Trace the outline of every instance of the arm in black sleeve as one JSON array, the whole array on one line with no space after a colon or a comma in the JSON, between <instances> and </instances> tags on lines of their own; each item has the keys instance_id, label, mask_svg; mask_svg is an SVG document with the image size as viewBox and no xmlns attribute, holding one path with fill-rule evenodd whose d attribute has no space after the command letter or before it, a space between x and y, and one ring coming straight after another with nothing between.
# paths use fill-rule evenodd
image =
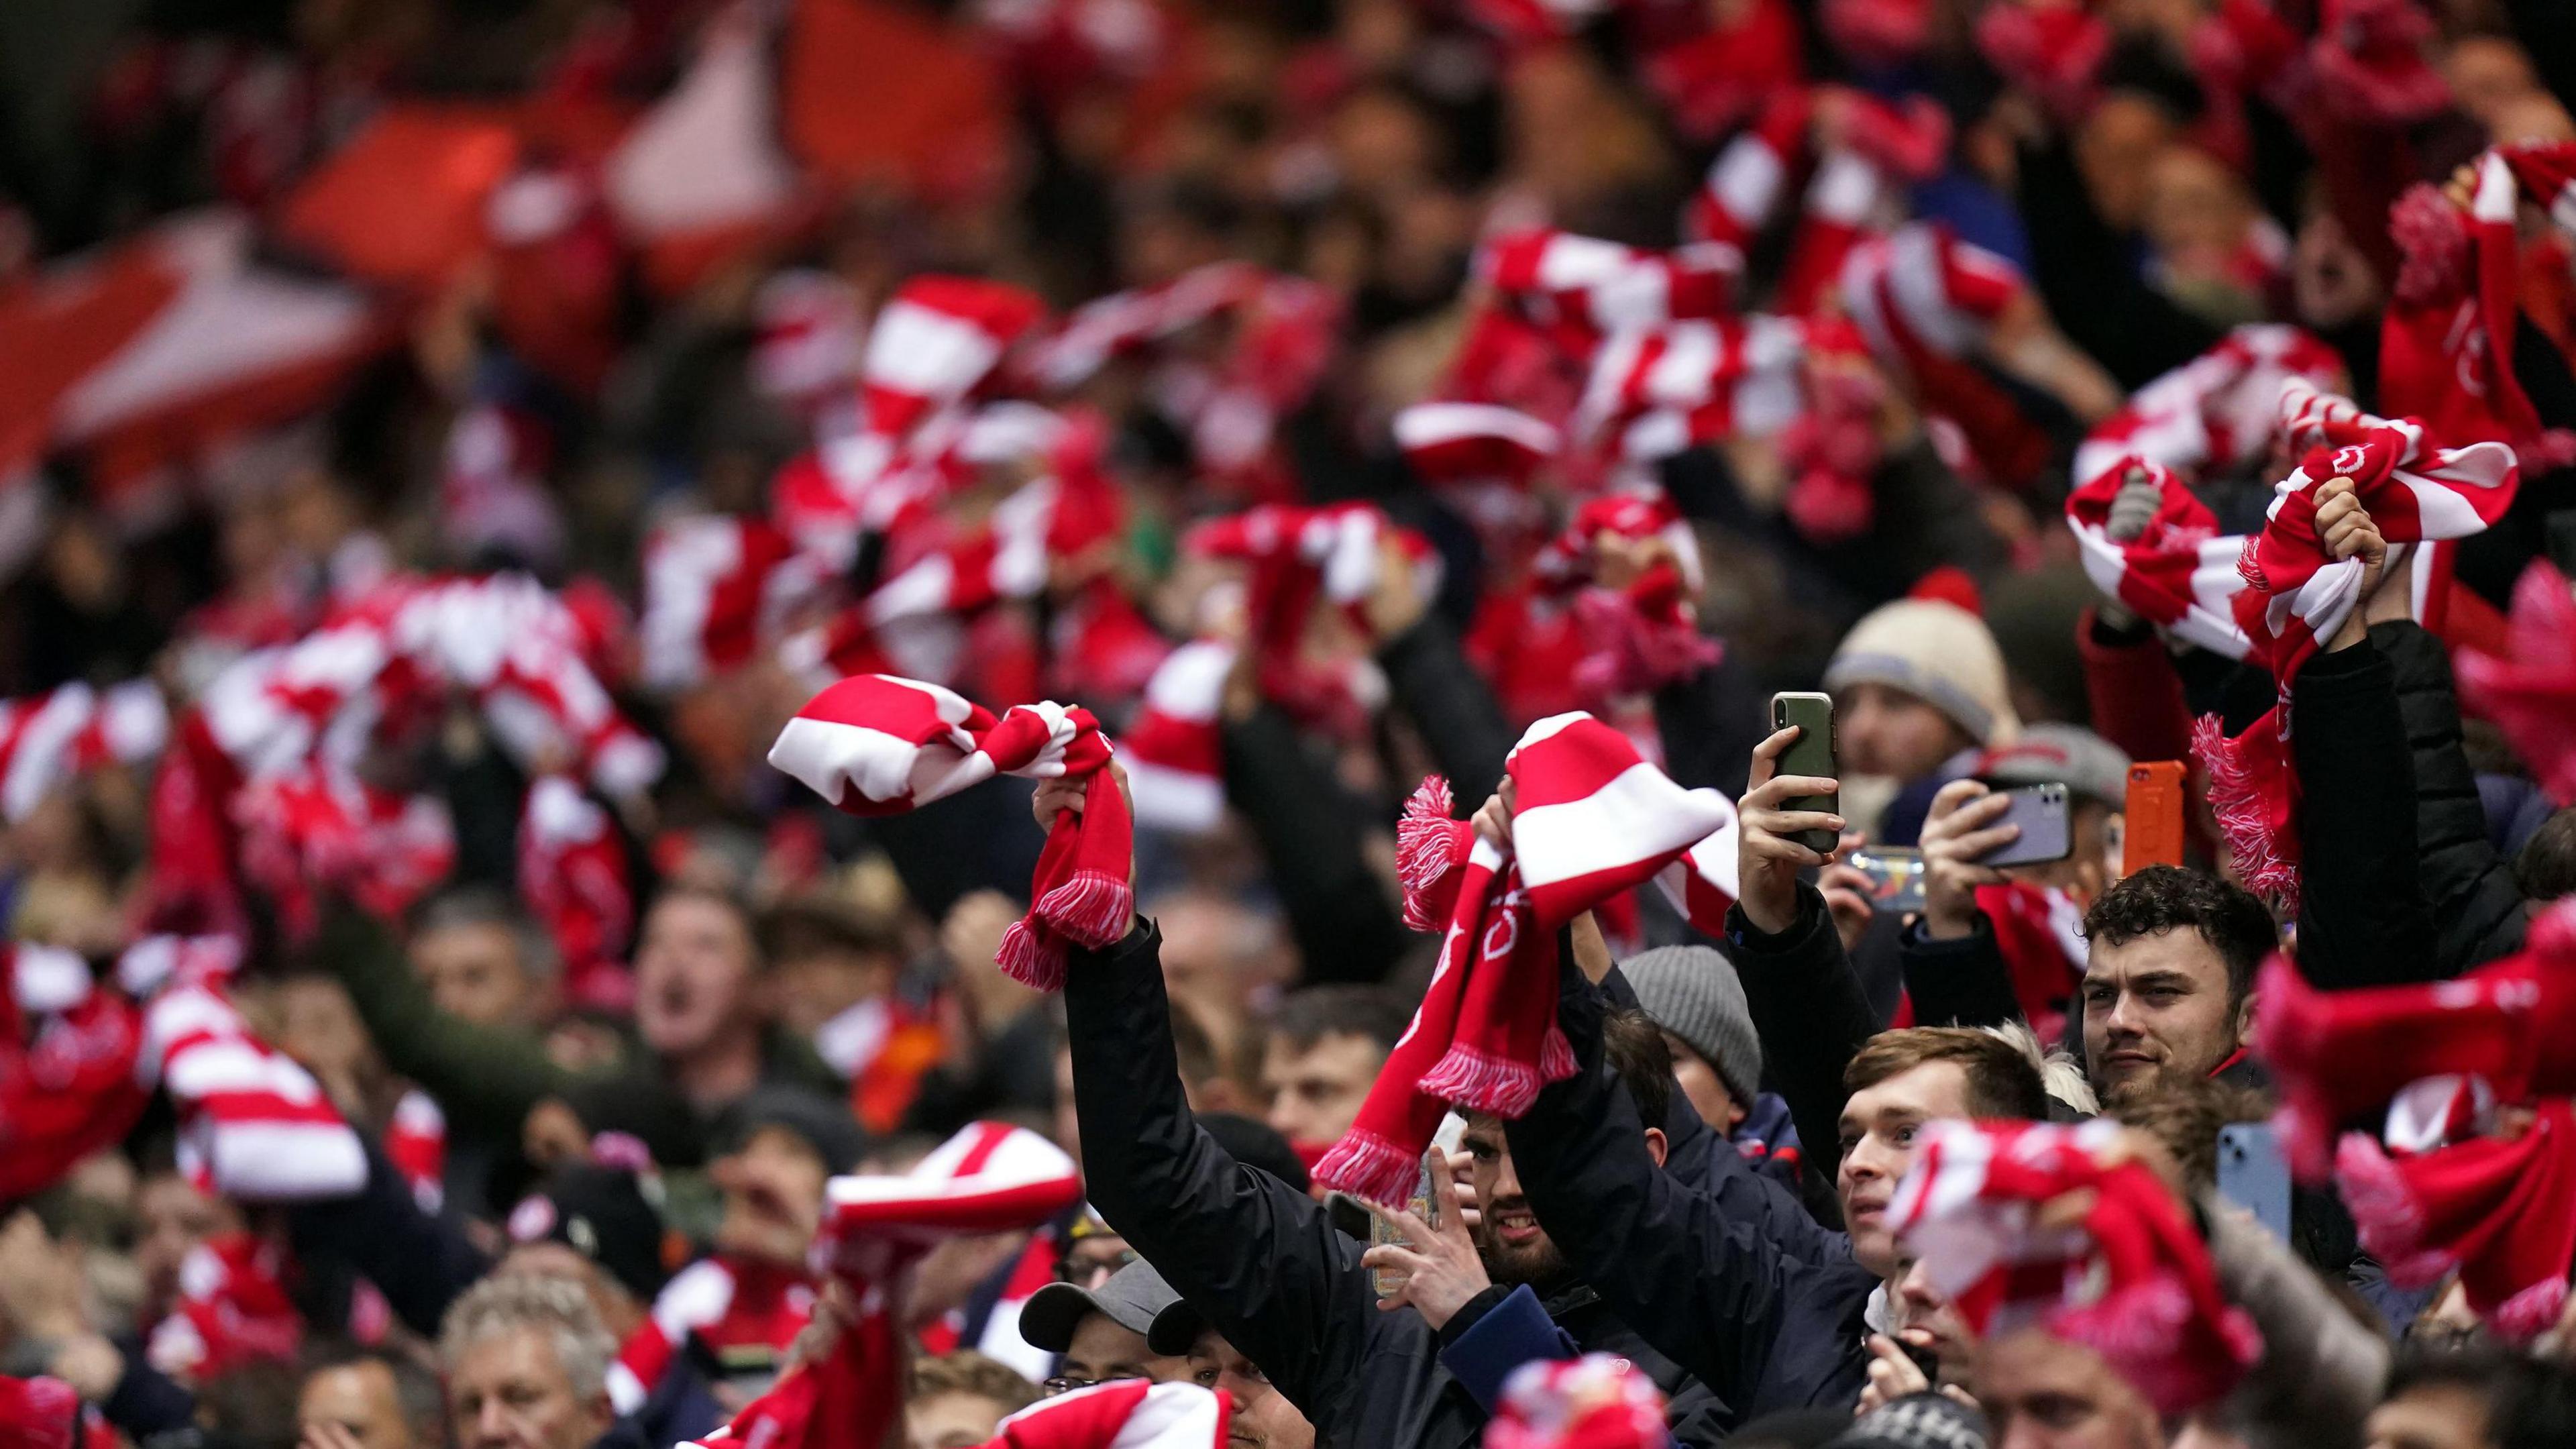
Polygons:
<instances>
[{"instance_id":1,"label":"arm in black sleeve","mask_svg":"<svg viewBox=\"0 0 2576 1449\"><path fill-rule=\"evenodd\" d=\"M1410 1328L1418 1354L1437 1351L1418 1315L1380 1313L1369 1274L1357 1263L1361 1248L1334 1231L1322 1206L1266 1173L1240 1165L1199 1127L1184 1101L1159 956L1160 934L1148 925L1103 952L1074 951L1064 994L1086 1182L1092 1204L1166 1280L1318 1426L1326 1428L1369 1354L1399 1350L1392 1337Z\"/></svg>"},{"instance_id":2,"label":"arm in black sleeve","mask_svg":"<svg viewBox=\"0 0 2576 1449\"><path fill-rule=\"evenodd\" d=\"M1664 744L1666 774L1685 788L1713 787L1733 798L1743 792L1750 775L1751 751L1767 733L1759 680L1737 651L1730 649L1714 664L1656 691L1653 702L1659 734Z\"/></svg>"},{"instance_id":3,"label":"arm in black sleeve","mask_svg":"<svg viewBox=\"0 0 2576 1449\"><path fill-rule=\"evenodd\" d=\"M296 1204L288 1209L288 1232L299 1260L337 1257L375 1284L399 1319L416 1333L435 1338L447 1306L487 1271L490 1264L453 1220L422 1210L380 1146L371 1140L367 1144L369 1170L366 1184L353 1197Z\"/></svg>"},{"instance_id":4,"label":"arm in black sleeve","mask_svg":"<svg viewBox=\"0 0 2576 1449\"><path fill-rule=\"evenodd\" d=\"M1818 891L1804 883L1798 889L1800 908L1796 922L1777 936L1761 932L1748 921L1739 906L1730 909L1726 924L1730 957L1736 962L1770 1077L1788 1106L1813 1169L1831 1181L1839 1167L1840 1116L1846 1096L1842 1076L1851 1058L1878 1028L1857 978L1846 959L1837 929Z\"/></svg>"},{"instance_id":5,"label":"arm in black sleeve","mask_svg":"<svg viewBox=\"0 0 2576 1449\"><path fill-rule=\"evenodd\" d=\"M1979 910L1968 936L1938 940L1927 935L1919 919L1904 926L1898 942L1906 989L1913 1004L1917 1025L1997 1026L2020 1019L2021 1011L2008 966L2002 958L1990 920Z\"/></svg>"},{"instance_id":6,"label":"arm in black sleeve","mask_svg":"<svg viewBox=\"0 0 2576 1449\"><path fill-rule=\"evenodd\" d=\"M1647 1148L1633 1100L1602 1067L1602 1002L1569 962L1560 975L1559 1018L1579 1066L1574 1076L1543 1089L1529 1114L1505 1127L1516 1176L1541 1223L1578 1278L1596 1292L1618 1317L1741 1414L1764 1379L1792 1284L1788 1256L1748 1224L1727 1220L1709 1194L1683 1190L1658 1169Z\"/></svg>"},{"instance_id":7,"label":"arm in black sleeve","mask_svg":"<svg viewBox=\"0 0 2576 1449\"><path fill-rule=\"evenodd\" d=\"M1223 727L1224 769L1227 795L1259 841L1303 960L1306 983L1382 981L1413 940L1363 853L1364 814L1359 804L1305 749L1291 720L1274 706L1264 704L1246 719Z\"/></svg>"},{"instance_id":8,"label":"arm in black sleeve","mask_svg":"<svg viewBox=\"0 0 2576 1449\"><path fill-rule=\"evenodd\" d=\"M2430 980L2450 977L2521 948L2527 919L2524 899L2507 863L2487 838L2483 805L2462 743L2461 724L2447 653L2435 636L2410 621L2372 626L2369 640L2389 662L2413 770L2419 876L2437 928L2436 958L2424 968Z\"/></svg>"},{"instance_id":9,"label":"arm in black sleeve","mask_svg":"<svg viewBox=\"0 0 2576 1449\"><path fill-rule=\"evenodd\" d=\"M1376 658L1387 675L1393 701L1411 719L1451 785L1457 800L1480 806L1500 782L1505 758L1518 738L1488 684L1468 662L1451 627L1436 615L1428 615L1410 629L1379 646Z\"/></svg>"},{"instance_id":10,"label":"arm in black sleeve","mask_svg":"<svg viewBox=\"0 0 2576 1449\"><path fill-rule=\"evenodd\" d=\"M2413 768L2389 662L2366 641L2312 657L2296 677L2291 704L2291 740L2300 789L2301 898L2298 951L2302 971L2313 984L2331 989L2429 980L2437 965L2436 937L2419 861Z\"/></svg>"}]
</instances>

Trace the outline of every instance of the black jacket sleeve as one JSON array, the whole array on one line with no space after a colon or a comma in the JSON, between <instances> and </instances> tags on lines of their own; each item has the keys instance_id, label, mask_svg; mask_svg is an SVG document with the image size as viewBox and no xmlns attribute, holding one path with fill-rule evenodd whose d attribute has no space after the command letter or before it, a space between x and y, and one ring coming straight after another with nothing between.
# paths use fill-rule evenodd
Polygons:
<instances>
[{"instance_id":1,"label":"black jacket sleeve","mask_svg":"<svg viewBox=\"0 0 2576 1449\"><path fill-rule=\"evenodd\" d=\"M2056 140L2021 151L2016 200L2031 245L2034 279L2051 315L2068 338L2096 358L2125 387L2133 389L2216 344L2222 330L2176 306L2141 280L2126 238L2114 232L2095 209L2066 142Z\"/></svg>"},{"instance_id":2,"label":"black jacket sleeve","mask_svg":"<svg viewBox=\"0 0 2576 1449\"><path fill-rule=\"evenodd\" d=\"M1471 808L1481 805L1501 780L1505 760L1517 737L1488 683L1470 665L1451 626L1433 613L1402 634L1381 645L1376 657L1387 675L1393 701L1410 718L1452 786L1454 797Z\"/></svg>"},{"instance_id":3,"label":"black jacket sleeve","mask_svg":"<svg viewBox=\"0 0 2576 1449\"><path fill-rule=\"evenodd\" d=\"M1842 1080L1846 1065L1878 1027L1820 894L1812 886L1799 886L1800 915L1786 931L1774 936L1754 928L1738 906L1730 908L1726 923L1730 957L1736 962L1770 1078L1788 1105L1812 1169L1831 1181L1839 1167L1840 1116L1846 1096Z\"/></svg>"},{"instance_id":4,"label":"black jacket sleeve","mask_svg":"<svg viewBox=\"0 0 2576 1449\"><path fill-rule=\"evenodd\" d=\"M2412 763L2389 662L2365 642L2311 658L2296 678L2291 705L2291 743L2300 786L2301 899L2298 950L2302 972L2318 986L2332 989L2431 980L2438 969L2435 932L2419 866L2417 806Z\"/></svg>"},{"instance_id":5,"label":"black jacket sleeve","mask_svg":"<svg viewBox=\"0 0 2576 1449\"><path fill-rule=\"evenodd\" d=\"M288 1209L289 1235L298 1257L306 1262L337 1257L376 1285L403 1324L426 1337L435 1337L447 1307L491 1266L455 1221L422 1210L380 1146L371 1140L367 1144L369 1170L366 1184L352 1197L299 1204Z\"/></svg>"},{"instance_id":6,"label":"black jacket sleeve","mask_svg":"<svg viewBox=\"0 0 2576 1449\"><path fill-rule=\"evenodd\" d=\"M2429 979L2447 978L2521 948L2526 924L2525 902L2509 867L2487 838L2484 811L2462 743L2461 724L2447 652L2432 634L2410 621L2373 626L2369 640L2389 662L2413 769L2420 876L2437 931L2437 961L2425 971Z\"/></svg>"},{"instance_id":7,"label":"black jacket sleeve","mask_svg":"<svg viewBox=\"0 0 2576 1449\"><path fill-rule=\"evenodd\" d=\"M1697 1377L1727 1404L1749 1413L1798 1285L1795 1259L1749 1224L1727 1220L1710 1194L1682 1189L1657 1168L1646 1146L1634 1102L1602 1068L1602 1002L1569 962L1562 971L1558 1015L1580 1068L1573 1077L1543 1089L1531 1111L1505 1128L1516 1175L1533 1209L1578 1278L1652 1346Z\"/></svg>"},{"instance_id":8,"label":"black jacket sleeve","mask_svg":"<svg viewBox=\"0 0 2576 1449\"><path fill-rule=\"evenodd\" d=\"M1258 1366L1324 1435L1351 1417L1346 1402L1366 1362L1379 1355L1436 1356L1437 1342L1417 1315L1381 1312L1358 1245L1335 1232L1322 1206L1267 1173L1240 1165L1196 1123L1183 1097L1159 958L1160 934L1148 925L1103 952L1074 951L1064 992L1086 1182L1093 1207L1219 1332Z\"/></svg>"},{"instance_id":9,"label":"black jacket sleeve","mask_svg":"<svg viewBox=\"0 0 2576 1449\"><path fill-rule=\"evenodd\" d=\"M1361 805L1306 750L1292 721L1274 706L1265 704L1243 721L1226 725L1223 734L1226 793L1258 840L1302 958L1306 983L1382 981L1413 941L1362 849L1366 821Z\"/></svg>"},{"instance_id":10,"label":"black jacket sleeve","mask_svg":"<svg viewBox=\"0 0 2576 1449\"><path fill-rule=\"evenodd\" d=\"M2007 964L2003 960L1989 919L1980 911L1968 936L1952 939L1928 938L1919 919L1907 924L1899 935L1899 950L1905 983L1919 1026L1990 1026L2018 1020L2022 1014Z\"/></svg>"}]
</instances>

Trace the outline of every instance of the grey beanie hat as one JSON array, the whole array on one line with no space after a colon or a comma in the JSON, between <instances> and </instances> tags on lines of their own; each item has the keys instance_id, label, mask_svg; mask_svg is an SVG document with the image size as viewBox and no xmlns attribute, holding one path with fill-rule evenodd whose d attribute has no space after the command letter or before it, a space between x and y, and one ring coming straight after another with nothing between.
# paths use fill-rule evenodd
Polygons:
<instances>
[{"instance_id":1,"label":"grey beanie hat","mask_svg":"<svg viewBox=\"0 0 2576 1449\"><path fill-rule=\"evenodd\" d=\"M1736 968L1721 952L1705 945L1676 945L1653 949L1628 958L1619 967L1647 1015L1709 1063L1737 1102L1749 1107L1759 1093L1763 1055Z\"/></svg>"}]
</instances>

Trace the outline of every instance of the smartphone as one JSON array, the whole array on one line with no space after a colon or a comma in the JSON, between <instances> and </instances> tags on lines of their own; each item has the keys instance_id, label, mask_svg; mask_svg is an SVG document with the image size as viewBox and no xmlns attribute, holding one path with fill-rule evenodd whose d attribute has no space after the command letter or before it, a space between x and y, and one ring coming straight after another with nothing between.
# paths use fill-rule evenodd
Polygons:
<instances>
[{"instance_id":1,"label":"smartphone","mask_svg":"<svg viewBox=\"0 0 2576 1449\"><path fill-rule=\"evenodd\" d=\"M2066 859L2072 849L2069 788L2064 784L2055 782L2016 787L2001 792L2010 803L1990 827L2011 824L2020 827L2018 837L1977 859L1980 866L1999 867L2047 863Z\"/></svg>"},{"instance_id":2,"label":"smartphone","mask_svg":"<svg viewBox=\"0 0 2576 1449\"><path fill-rule=\"evenodd\" d=\"M1845 862L1869 879L1868 898L1876 911L1901 914L1922 911L1925 902L1926 868L1920 852L1910 848L1865 846L1854 850Z\"/></svg>"},{"instance_id":3,"label":"smartphone","mask_svg":"<svg viewBox=\"0 0 2576 1449\"><path fill-rule=\"evenodd\" d=\"M2291 1178L2273 1131L2266 1122L2232 1123L2221 1128L2218 1137L2217 1189L2223 1198L2250 1211L2279 1241L2289 1241L2291 1206Z\"/></svg>"},{"instance_id":4,"label":"smartphone","mask_svg":"<svg viewBox=\"0 0 2576 1449\"><path fill-rule=\"evenodd\" d=\"M1832 700L1828 694L1813 692L1786 692L1773 695L1771 703L1771 728L1775 732L1795 725L1801 732L1780 757L1774 774L1838 779ZM1782 810L1839 813L1838 792L1827 794L1788 798L1781 802ZM1792 833L1788 837L1820 853L1832 852L1840 842L1837 831L1810 830Z\"/></svg>"},{"instance_id":5,"label":"smartphone","mask_svg":"<svg viewBox=\"0 0 2576 1449\"><path fill-rule=\"evenodd\" d=\"M2184 862L2186 783L2185 765L2177 761L2134 763L2127 772L2120 871L2124 877L2152 865L2181 866Z\"/></svg>"}]
</instances>

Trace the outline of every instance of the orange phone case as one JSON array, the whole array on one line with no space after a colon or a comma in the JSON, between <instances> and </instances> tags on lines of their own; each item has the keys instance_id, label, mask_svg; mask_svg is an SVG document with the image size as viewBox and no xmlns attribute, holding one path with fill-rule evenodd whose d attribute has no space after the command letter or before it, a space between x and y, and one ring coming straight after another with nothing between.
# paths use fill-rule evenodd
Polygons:
<instances>
[{"instance_id":1,"label":"orange phone case","mask_svg":"<svg viewBox=\"0 0 2576 1449\"><path fill-rule=\"evenodd\" d=\"M2132 874L2150 865L2183 865L2185 836L2185 767L2180 761L2133 763L2127 776L2121 873Z\"/></svg>"}]
</instances>

